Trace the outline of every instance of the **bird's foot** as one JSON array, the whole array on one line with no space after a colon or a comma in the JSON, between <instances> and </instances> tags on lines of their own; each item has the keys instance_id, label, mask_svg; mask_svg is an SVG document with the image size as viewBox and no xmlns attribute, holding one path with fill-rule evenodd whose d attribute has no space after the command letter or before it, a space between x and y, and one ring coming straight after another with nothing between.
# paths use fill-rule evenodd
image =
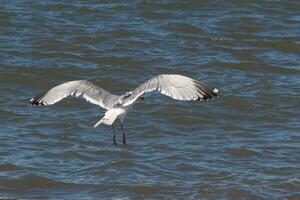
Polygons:
<instances>
[{"instance_id":1,"label":"bird's foot","mask_svg":"<svg viewBox=\"0 0 300 200\"><path fill-rule=\"evenodd\" d=\"M123 134L123 140L122 138L123 145L126 145L126 138Z\"/></svg>"},{"instance_id":2,"label":"bird's foot","mask_svg":"<svg viewBox=\"0 0 300 200\"><path fill-rule=\"evenodd\" d=\"M117 145L115 137L115 135L114 135L112 140L114 145L116 146Z\"/></svg>"}]
</instances>

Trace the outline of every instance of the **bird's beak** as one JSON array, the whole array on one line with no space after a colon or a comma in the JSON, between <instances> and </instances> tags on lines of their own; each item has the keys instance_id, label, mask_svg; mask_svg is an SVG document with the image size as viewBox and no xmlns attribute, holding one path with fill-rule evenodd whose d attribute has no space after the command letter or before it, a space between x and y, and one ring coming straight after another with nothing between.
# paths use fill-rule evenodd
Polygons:
<instances>
[{"instance_id":1,"label":"bird's beak","mask_svg":"<svg viewBox=\"0 0 300 200\"><path fill-rule=\"evenodd\" d=\"M144 96L140 96L139 98L140 100L144 100L145 99Z\"/></svg>"}]
</instances>

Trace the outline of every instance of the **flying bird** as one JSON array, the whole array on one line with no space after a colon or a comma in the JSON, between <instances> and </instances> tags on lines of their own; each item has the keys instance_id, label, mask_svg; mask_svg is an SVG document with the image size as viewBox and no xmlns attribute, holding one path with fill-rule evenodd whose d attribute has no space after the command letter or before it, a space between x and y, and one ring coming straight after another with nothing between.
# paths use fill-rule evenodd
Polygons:
<instances>
[{"instance_id":1,"label":"flying bird","mask_svg":"<svg viewBox=\"0 0 300 200\"><path fill-rule=\"evenodd\" d=\"M138 98L143 99L143 94L148 92L157 91L165 95L177 100L196 101L212 99L219 96L220 93L218 89L212 87L203 82L181 75L173 74L162 74L153 77L139 86L137 88L122 95L116 95L112 94L98 86L86 80L77 80L64 83L54 87L44 94L40 96L31 99L29 105L51 105L56 103L69 96L74 96L78 97L81 96L91 103L99 106L107 110L104 115L94 126L95 127L99 126L100 124L111 125L113 134L112 140L114 145L117 145L115 135L114 125L117 119L120 123L122 134L122 143L126 145L126 137L123 125L124 120L129 110L132 109L133 105Z\"/></svg>"}]
</instances>

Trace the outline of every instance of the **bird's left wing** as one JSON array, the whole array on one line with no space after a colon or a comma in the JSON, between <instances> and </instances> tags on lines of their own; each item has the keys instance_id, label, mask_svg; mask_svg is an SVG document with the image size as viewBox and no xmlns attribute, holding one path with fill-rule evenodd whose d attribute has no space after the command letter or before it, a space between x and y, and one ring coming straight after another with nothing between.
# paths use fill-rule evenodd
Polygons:
<instances>
[{"instance_id":1,"label":"bird's left wing","mask_svg":"<svg viewBox=\"0 0 300 200\"><path fill-rule=\"evenodd\" d=\"M73 81L67 82L52 88L48 92L41 96L31 99L30 105L51 105L69 96L75 95L76 97L81 96L91 103L101 106L102 108L106 108L107 106L105 102L105 98L106 99L113 95L112 94L88 81L84 80L75 80L77 81Z\"/></svg>"},{"instance_id":2,"label":"bird's left wing","mask_svg":"<svg viewBox=\"0 0 300 200\"><path fill-rule=\"evenodd\" d=\"M190 100L190 101L211 99L219 95L218 89L210 87L206 83L192 79L188 77L180 75L174 74L164 74L155 76L138 87L134 90L132 92L128 97L123 100L123 106L127 106L135 102L135 100L145 93L155 91L155 90L165 95L177 100Z\"/></svg>"}]
</instances>

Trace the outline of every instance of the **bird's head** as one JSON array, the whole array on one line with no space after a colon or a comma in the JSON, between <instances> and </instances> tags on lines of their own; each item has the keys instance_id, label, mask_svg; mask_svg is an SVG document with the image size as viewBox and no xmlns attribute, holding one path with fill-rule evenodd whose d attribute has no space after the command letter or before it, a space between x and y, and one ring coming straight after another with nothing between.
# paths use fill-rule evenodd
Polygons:
<instances>
[{"instance_id":1,"label":"bird's head","mask_svg":"<svg viewBox=\"0 0 300 200\"><path fill-rule=\"evenodd\" d=\"M118 101L119 102L117 103L122 105L127 98L131 96L132 92L133 91L129 91L119 97ZM139 98L140 100L144 100L144 96L140 96Z\"/></svg>"},{"instance_id":2,"label":"bird's head","mask_svg":"<svg viewBox=\"0 0 300 200\"><path fill-rule=\"evenodd\" d=\"M124 95L120 96L123 98L121 99L125 99L129 97L132 93L132 91L130 91L126 92Z\"/></svg>"},{"instance_id":3,"label":"bird's head","mask_svg":"<svg viewBox=\"0 0 300 200\"><path fill-rule=\"evenodd\" d=\"M128 91L130 92L127 92L119 97L118 102L118 104L123 104L125 99L129 97L132 93L132 91Z\"/></svg>"}]
</instances>

